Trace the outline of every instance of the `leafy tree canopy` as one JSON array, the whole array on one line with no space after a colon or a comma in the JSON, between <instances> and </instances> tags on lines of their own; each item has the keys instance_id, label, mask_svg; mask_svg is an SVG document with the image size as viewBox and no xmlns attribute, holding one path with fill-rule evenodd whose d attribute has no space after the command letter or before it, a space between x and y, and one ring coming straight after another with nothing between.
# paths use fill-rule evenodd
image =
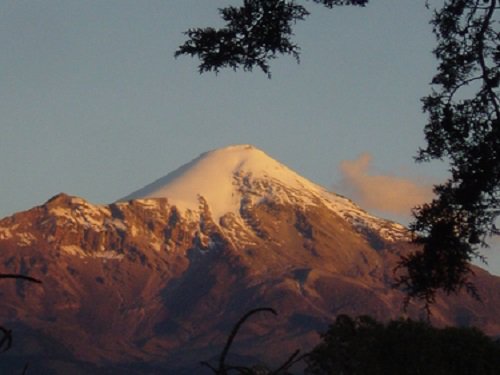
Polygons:
<instances>
[{"instance_id":1,"label":"leafy tree canopy","mask_svg":"<svg viewBox=\"0 0 500 375\"><path fill-rule=\"evenodd\" d=\"M322 334L322 340L306 358L307 365L306 374L313 375L380 375L393 374L406 375L429 374L455 375L468 374L497 374L500 367L500 343L494 341L480 331L472 328L450 328L438 329L425 322L420 322L409 320L397 320L382 324L367 316L362 316L355 319L345 315L340 315L326 333Z\"/></svg>"},{"instance_id":2,"label":"leafy tree canopy","mask_svg":"<svg viewBox=\"0 0 500 375\"><path fill-rule=\"evenodd\" d=\"M449 161L450 165L450 177L445 183L435 186L436 197L433 201L414 210L415 219L411 227L415 234L415 242L422 245L421 250L401 259L400 266L405 271L396 284L407 292L409 298L422 298L429 304L434 301L436 291L440 289L452 294L463 288L477 296L474 286L470 281L470 260L479 256L478 249L487 245L488 237L500 234L496 224L500 209L500 102L499 97L500 33L498 29L499 0L435 0L436 5L431 22L437 43L434 54L438 62L438 70L431 83L431 94L422 99L424 112L429 116L424 131L427 145L419 151L416 159L420 162L436 159ZM211 71L218 72L224 68L251 70L256 66L270 77L270 61L281 55L292 55L298 62L300 49L292 40L294 23L306 18L309 13L304 6L293 0L244 0L240 7L231 6L218 10L226 24L223 28L197 28L186 31L188 39L176 52L176 56L183 55L197 56L201 61L199 68L200 73ZM329 8L340 6L366 6L369 0L310 0ZM429 7L431 0L424 2Z\"/></svg>"},{"instance_id":3,"label":"leafy tree canopy","mask_svg":"<svg viewBox=\"0 0 500 375\"><path fill-rule=\"evenodd\" d=\"M471 259L480 255L477 248L487 246L487 237L500 234L495 222L499 214L500 182L500 112L499 88L500 74L500 32L495 14L499 9L497 0L448 0L435 12L431 23L438 42L434 54L438 61L438 70L432 81L432 93L422 99L424 112L428 114L428 122L424 130L427 146L419 151L416 161L428 161L432 159L449 160L451 177L443 184L435 186L436 199L414 210L415 220L411 227L419 235L415 241L424 245L422 250L402 259L401 265L408 269L408 274L400 279L400 285L404 286L411 297L423 298L429 303L434 301L435 291L440 288L448 293L455 292L465 286L470 293L477 296L474 286L468 279Z\"/></svg>"},{"instance_id":4,"label":"leafy tree canopy","mask_svg":"<svg viewBox=\"0 0 500 375\"><path fill-rule=\"evenodd\" d=\"M175 56L185 54L199 57L201 61L199 68L200 73L210 71L219 72L221 68L231 68L235 70L242 68L246 71L251 71L254 67L258 67L270 77L269 61L280 55L292 55L298 62L300 49L291 39L293 32L292 26L299 20L304 20L309 13L305 7L292 1L280 0L244 0L242 6L238 7L230 6L219 10L221 17L226 23L225 27L217 29L211 27L190 29L185 33L189 39L180 47ZM336 5L355 5L364 6L369 0L311 0L330 8Z\"/></svg>"}]
</instances>

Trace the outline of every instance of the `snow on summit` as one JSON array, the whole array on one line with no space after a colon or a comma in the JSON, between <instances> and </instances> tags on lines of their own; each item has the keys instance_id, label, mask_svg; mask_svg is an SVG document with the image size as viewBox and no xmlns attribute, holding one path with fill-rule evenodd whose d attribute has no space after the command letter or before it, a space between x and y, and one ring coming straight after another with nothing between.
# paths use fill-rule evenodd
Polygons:
<instances>
[{"instance_id":1,"label":"snow on summit","mask_svg":"<svg viewBox=\"0 0 500 375\"><path fill-rule=\"evenodd\" d=\"M151 198L166 198L181 209L197 210L200 204L199 197L203 197L209 205L213 215L218 218L229 212L239 212L241 195L235 181L236 177L247 177L253 179L270 179L279 182L284 185L297 189L304 189L319 188L252 145L234 145L204 153L195 159L149 185L126 196L123 200Z\"/></svg>"},{"instance_id":2,"label":"snow on summit","mask_svg":"<svg viewBox=\"0 0 500 375\"><path fill-rule=\"evenodd\" d=\"M254 146L248 145L234 145L204 153L195 159L163 177L121 199L125 200L159 198L167 198L169 202L183 211L188 210L195 212L200 209L200 197L205 200L216 221L229 212L239 216L242 205L249 201L254 203L266 199L283 202L293 202L302 206L322 204L338 213L352 224L379 230L389 224L391 231L404 231L402 226L371 216L347 199L332 193L302 177Z\"/></svg>"}]
</instances>

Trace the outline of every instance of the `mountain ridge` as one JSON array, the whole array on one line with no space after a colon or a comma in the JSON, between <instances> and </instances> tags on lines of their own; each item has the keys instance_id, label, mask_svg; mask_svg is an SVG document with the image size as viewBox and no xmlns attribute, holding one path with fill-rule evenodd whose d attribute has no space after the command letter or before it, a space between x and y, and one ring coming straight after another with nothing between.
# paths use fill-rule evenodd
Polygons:
<instances>
[{"instance_id":1,"label":"mountain ridge","mask_svg":"<svg viewBox=\"0 0 500 375\"><path fill-rule=\"evenodd\" d=\"M200 373L197 362L217 357L233 324L249 309L269 305L280 313L277 318L255 317L239 335L231 352L239 359L281 364L295 349L309 350L319 341L319 334L340 314L368 314L381 320L406 316L418 318L424 314L419 303L411 303L405 313L402 308L405 293L392 288L395 267L401 255L419 249L407 241L408 233L404 227L370 215L346 199L320 191L294 188L256 174L240 168L241 174L230 174L230 187L238 207L218 215L209 196L195 196L194 206L185 210L167 197L146 197L97 206L81 198L60 193L41 205L0 220L0 272L28 274L44 281L41 289L19 283L5 284L0 291L5 306L0 311L0 323L17 328L13 334L21 339L21 345L6 353L7 362L26 359L48 373L65 374L68 365L91 369L83 373L155 374L163 371L181 374L181 368ZM479 327L491 335L500 335L500 278L475 267L477 289L487 304L482 304L468 296L439 296L433 308L433 322L438 325L470 325Z\"/></svg>"}]
</instances>

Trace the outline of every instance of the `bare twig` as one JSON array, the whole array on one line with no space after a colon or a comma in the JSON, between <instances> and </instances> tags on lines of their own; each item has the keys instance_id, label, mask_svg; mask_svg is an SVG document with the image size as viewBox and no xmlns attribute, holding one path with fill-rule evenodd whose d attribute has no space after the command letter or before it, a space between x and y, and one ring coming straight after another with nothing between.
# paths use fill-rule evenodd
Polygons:
<instances>
[{"instance_id":1,"label":"bare twig","mask_svg":"<svg viewBox=\"0 0 500 375\"><path fill-rule=\"evenodd\" d=\"M225 360L231 346L236 335L243 324L249 317L257 313L262 312L269 312L273 314L273 315L277 315L277 313L274 309L270 308L256 308L248 312L237 322L228 338L228 339L219 359L219 371L224 371L218 374L225 374Z\"/></svg>"},{"instance_id":2,"label":"bare twig","mask_svg":"<svg viewBox=\"0 0 500 375\"><path fill-rule=\"evenodd\" d=\"M19 279L28 281L41 284L43 282L33 277L17 274L0 274L0 279Z\"/></svg>"}]
</instances>

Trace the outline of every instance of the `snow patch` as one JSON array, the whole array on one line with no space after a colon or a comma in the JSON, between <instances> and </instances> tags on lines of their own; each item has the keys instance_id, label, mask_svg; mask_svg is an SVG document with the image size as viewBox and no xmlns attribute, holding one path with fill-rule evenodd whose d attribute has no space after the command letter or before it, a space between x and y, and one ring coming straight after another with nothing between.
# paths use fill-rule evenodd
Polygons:
<instances>
[{"instance_id":1,"label":"snow patch","mask_svg":"<svg viewBox=\"0 0 500 375\"><path fill-rule=\"evenodd\" d=\"M66 253L72 255L86 256L87 254L84 252L85 251L78 246L74 245L62 245L59 249Z\"/></svg>"},{"instance_id":2,"label":"snow patch","mask_svg":"<svg viewBox=\"0 0 500 375\"><path fill-rule=\"evenodd\" d=\"M125 257L124 256L123 254L119 254L113 251L108 250L106 251L102 251L95 253L91 254L90 257L107 259L114 260L121 260Z\"/></svg>"},{"instance_id":3,"label":"snow patch","mask_svg":"<svg viewBox=\"0 0 500 375\"><path fill-rule=\"evenodd\" d=\"M104 218L111 217L110 210L102 206L94 206L88 203L84 200L76 197L71 197L71 203L76 205L69 207L50 207L49 214L66 220L84 227L94 229L98 231L102 226Z\"/></svg>"},{"instance_id":4,"label":"snow patch","mask_svg":"<svg viewBox=\"0 0 500 375\"><path fill-rule=\"evenodd\" d=\"M151 240L150 240L149 244L154 251L159 252L161 251L163 246L163 242L155 236L152 236Z\"/></svg>"},{"instance_id":5,"label":"snow patch","mask_svg":"<svg viewBox=\"0 0 500 375\"><path fill-rule=\"evenodd\" d=\"M145 209L157 209L160 207L160 203L158 200L154 199L141 199L137 200L137 203L141 204Z\"/></svg>"},{"instance_id":6,"label":"snow patch","mask_svg":"<svg viewBox=\"0 0 500 375\"><path fill-rule=\"evenodd\" d=\"M54 207L50 208L49 213L50 214L57 217L63 218L69 221L74 222L75 222L75 220L72 214L71 210L63 207Z\"/></svg>"},{"instance_id":7,"label":"snow patch","mask_svg":"<svg viewBox=\"0 0 500 375\"><path fill-rule=\"evenodd\" d=\"M17 240L17 244L22 247L28 246L32 244L36 241L36 239L31 233L27 232L22 232L20 233L16 233Z\"/></svg>"},{"instance_id":8,"label":"snow patch","mask_svg":"<svg viewBox=\"0 0 500 375\"><path fill-rule=\"evenodd\" d=\"M115 218L109 219L110 218L106 218L104 221L105 225L108 226L113 227L123 232L126 232L128 229L123 220Z\"/></svg>"},{"instance_id":9,"label":"snow patch","mask_svg":"<svg viewBox=\"0 0 500 375\"><path fill-rule=\"evenodd\" d=\"M76 245L60 245L60 250L70 255L74 256L78 256L81 258L98 258L114 260L119 260L123 259L124 255L123 254L119 254L113 251L109 250L104 250L97 252L87 253L80 247Z\"/></svg>"},{"instance_id":10,"label":"snow patch","mask_svg":"<svg viewBox=\"0 0 500 375\"><path fill-rule=\"evenodd\" d=\"M1 227L0 228L0 240L4 240L10 238L12 238L12 233L10 229L9 228Z\"/></svg>"}]
</instances>

